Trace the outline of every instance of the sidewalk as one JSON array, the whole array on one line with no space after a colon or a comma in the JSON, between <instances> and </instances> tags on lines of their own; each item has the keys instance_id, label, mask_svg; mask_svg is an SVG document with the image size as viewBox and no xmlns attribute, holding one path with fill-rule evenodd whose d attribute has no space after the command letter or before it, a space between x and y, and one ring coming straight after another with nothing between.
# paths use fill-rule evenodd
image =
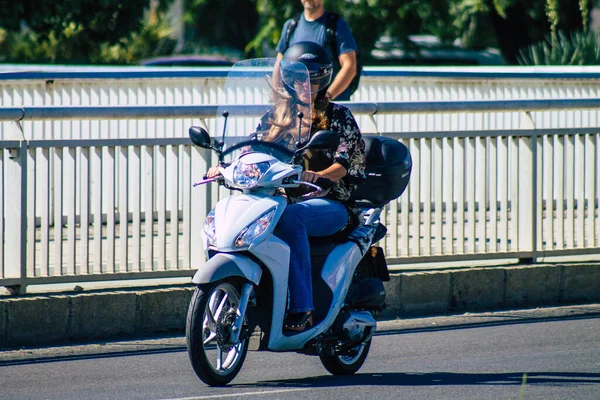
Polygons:
<instances>
[{"instance_id":1,"label":"sidewalk","mask_svg":"<svg viewBox=\"0 0 600 400\"><path fill-rule=\"evenodd\" d=\"M600 263L586 263L566 264L539 264L527 266L504 266L422 272L393 273L391 281L385 283L387 308L379 315L381 319L388 320L400 317L428 316L479 311L526 308L572 304L600 302ZM162 333L180 333L184 331L186 314L189 301L194 289L194 285L180 285L166 288L109 290L88 292L0 298L0 349L55 344L65 344L79 341L131 337Z\"/></svg>"}]
</instances>

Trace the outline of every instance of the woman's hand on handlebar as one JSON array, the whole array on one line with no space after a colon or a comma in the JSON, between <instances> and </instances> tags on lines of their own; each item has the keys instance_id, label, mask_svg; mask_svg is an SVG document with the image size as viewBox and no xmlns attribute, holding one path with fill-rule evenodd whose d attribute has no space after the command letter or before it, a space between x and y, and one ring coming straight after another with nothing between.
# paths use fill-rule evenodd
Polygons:
<instances>
[{"instance_id":1,"label":"woman's hand on handlebar","mask_svg":"<svg viewBox=\"0 0 600 400\"><path fill-rule=\"evenodd\" d=\"M213 178L221 174L219 165L214 167L211 167L205 175L205 179L208 179Z\"/></svg>"},{"instance_id":2,"label":"woman's hand on handlebar","mask_svg":"<svg viewBox=\"0 0 600 400\"><path fill-rule=\"evenodd\" d=\"M301 180L307 182L311 183L315 183L320 176L316 173L312 171L303 171L301 176Z\"/></svg>"},{"instance_id":3,"label":"woman's hand on handlebar","mask_svg":"<svg viewBox=\"0 0 600 400\"><path fill-rule=\"evenodd\" d=\"M303 181L315 184L319 186L323 189L329 188L333 182L330 179L323 176L318 173L311 171L303 171L301 177Z\"/></svg>"}]
</instances>

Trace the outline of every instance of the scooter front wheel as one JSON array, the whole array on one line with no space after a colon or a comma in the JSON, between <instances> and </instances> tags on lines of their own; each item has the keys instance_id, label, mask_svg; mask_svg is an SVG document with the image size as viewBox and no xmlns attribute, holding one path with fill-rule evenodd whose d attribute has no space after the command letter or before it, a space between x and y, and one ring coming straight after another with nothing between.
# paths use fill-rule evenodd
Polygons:
<instances>
[{"instance_id":1,"label":"scooter front wheel","mask_svg":"<svg viewBox=\"0 0 600 400\"><path fill-rule=\"evenodd\" d=\"M322 363L328 372L334 375L351 375L357 372L363 365L369 352L371 344L371 338L367 341L359 345L354 348L352 354L344 355L336 355L320 354L319 356Z\"/></svg>"},{"instance_id":2,"label":"scooter front wheel","mask_svg":"<svg viewBox=\"0 0 600 400\"><path fill-rule=\"evenodd\" d=\"M211 386L222 386L228 384L239 372L245 359L248 348L248 338L232 344L229 339L232 331L233 323L237 317L240 299L240 292L234 281L222 281L217 283L196 288L189 305L186 323L186 337L188 353L190 361L196 374L202 381Z\"/></svg>"}]
</instances>

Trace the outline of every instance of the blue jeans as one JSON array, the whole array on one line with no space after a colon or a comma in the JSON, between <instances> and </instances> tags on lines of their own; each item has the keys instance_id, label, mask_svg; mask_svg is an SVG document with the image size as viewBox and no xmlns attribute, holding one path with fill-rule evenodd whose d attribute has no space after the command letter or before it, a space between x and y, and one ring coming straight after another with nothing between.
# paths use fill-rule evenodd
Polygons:
<instances>
[{"instance_id":1,"label":"blue jeans","mask_svg":"<svg viewBox=\"0 0 600 400\"><path fill-rule=\"evenodd\" d=\"M323 198L315 198L287 206L277 226L277 234L290 248L289 290L290 294L289 312L301 312L313 310L311 267L310 250L308 237L316 237L329 236L342 230L348 221L348 213L344 205L335 200Z\"/></svg>"}]
</instances>

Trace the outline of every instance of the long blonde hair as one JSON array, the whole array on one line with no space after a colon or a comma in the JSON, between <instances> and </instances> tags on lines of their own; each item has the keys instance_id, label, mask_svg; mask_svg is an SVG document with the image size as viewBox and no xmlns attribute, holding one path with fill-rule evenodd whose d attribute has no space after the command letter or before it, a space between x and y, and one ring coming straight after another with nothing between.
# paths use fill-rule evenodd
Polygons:
<instances>
[{"instance_id":1,"label":"long blonde hair","mask_svg":"<svg viewBox=\"0 0 600 400\"><path fill-rule=\"evenodd\" d=\"M267 82L271 89L271 101L274 105L272 116L268 121L270 128L264 140L278 142L282 140L288 142L292 139L292 143L295 143L297 131L296 105L293 102L292 96L282 87L274 87L271 82L271 79L267 78ZM310 128L310 137L316 131L328 128L329 122L325 111L315 109L313 102L311 113L312 117ZM308 128L308 124L303 120L303 122Z\"/></svg>"}]
</instances>

